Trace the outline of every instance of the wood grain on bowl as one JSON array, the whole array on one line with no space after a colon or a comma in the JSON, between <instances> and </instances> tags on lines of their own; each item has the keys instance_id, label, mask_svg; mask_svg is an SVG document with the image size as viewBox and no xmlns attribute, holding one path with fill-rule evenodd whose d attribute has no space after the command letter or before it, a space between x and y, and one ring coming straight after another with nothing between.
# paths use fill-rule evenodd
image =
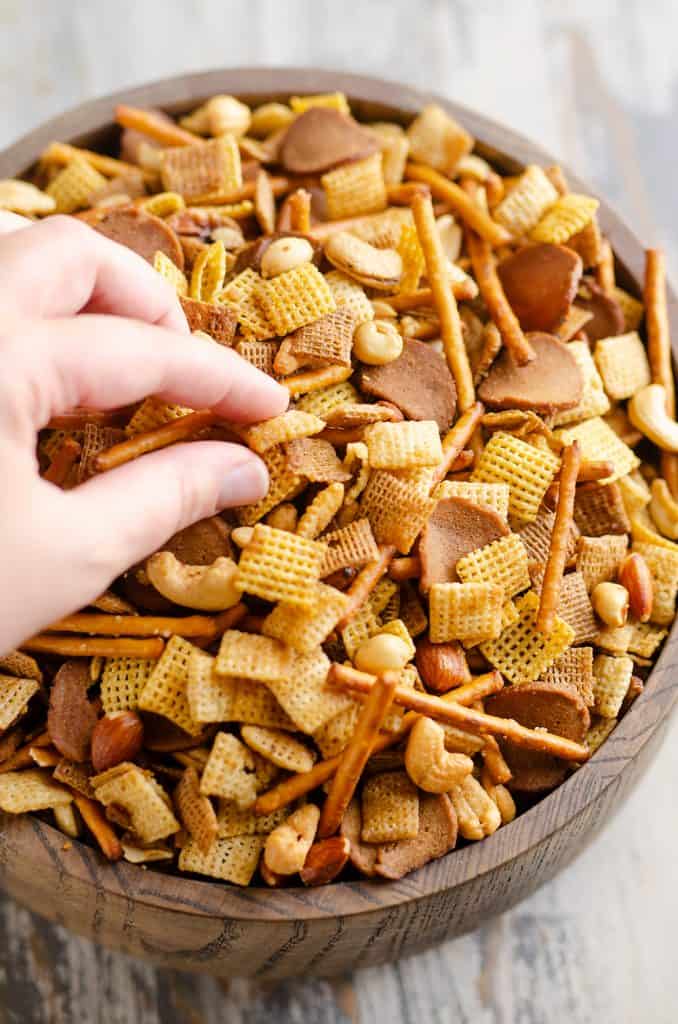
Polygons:
<instances>
[{"instance_id":1,"label":"wood grain on bowl","mask_svg":"<svg viewBox=\"0 0 678 1024\"><path fill-rule=\"evenodd\" d=\"M448 855L399 882L357 881L312 889L246 890L149 871L124 863L109 865L91 848L74 841L36 819L3 817L0 839L0 881L11 895L37 912L103 944L166 965L227 976L249 975L267 979L306 974L331 975L413 953L467 930L518 902L569 862L611 815L651 759L676 696L675 672L678 665L678 634L674 628L641 696L591 761L560 787L491 837ZM180 77L90 103L43 126L0 155L0 178L23 173L52 139L65 140L94 149L112 150L118 134L111 117L115 103L166 108L171 114L187 110L214 93L233 93L257 103L294 94L344 90L359 118L407 120L434 97L481 140L477 149L508 173L532 162L548 165L550 156L523 138L444 99L368 78L308 70L242 69ZM644 259L643 245L603 201L600 212L601 225L616 251L620 283L638 294ZM678 331L677 297L671 293L669 311L674 333ZM574 189L587 191L575 176L567 174Z\"/></svg>"}]
</instances>

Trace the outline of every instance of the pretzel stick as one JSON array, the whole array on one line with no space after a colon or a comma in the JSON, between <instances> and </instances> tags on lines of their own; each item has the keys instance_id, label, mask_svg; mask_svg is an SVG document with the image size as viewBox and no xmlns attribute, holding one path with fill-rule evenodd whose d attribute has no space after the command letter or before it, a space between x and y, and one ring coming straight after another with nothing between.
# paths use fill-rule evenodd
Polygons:
<instances>
[{"instance_id":1,"label":"pretzel stick","mask_svg":"<svg viewBox=\"0 0 678 1024\"><path fill-rule=\"evenodd\" d=\"M29 753L34 763L43 768L55 767L62 761L62 756L53 748L37 747L32 744L29 748Z\"/></svg>"},{"instance_id":2,"label":"pretzel stick","mask_svg":"<svg viewBox=\"0 0 678 1024\"><path fill-rule=\"evenodd\" d=\"M569 193L569 187L562 168L560 165L553 165L545 168L545 174L561 197Z\"/></svg>"},{"instance_id":3,"label":"pretzel stick","mask_svg":"<svg viewBox=\"0 0 678 1024\"><path fill-rule=\"evenodd\" d=\"M648 356L651 370L652 383L661 385L665 388L667 412L672 419L676 417L675 389L672 366L670 331L668 317L665 272L665 258L662 250L650 249L646 253L644 292ZM678 498L678 459L674 453L661 452L661 470L673 496Z\"/></svg>"},{"instance_id":4,"label":"pretzel stick","mask_svg":"<svg viewBox=\"0 0 678 1024\"><path fill-rule=\"evenodd\" d=\"M404 182L387 186L386 190L387 200L389 204L403 206L407 206L411 204L413 196L419 193L425 195L428 189L426 185L413 182Z\"/></svg>"},{"instance_id":5,"label":"pretzel stick","mask_svg":"<svg viewBox=\"0 0 678 1024\"><path fill-rule=\"evenodd\" d=\"M103 636L161 636L165 637L175 635L186 637L213 637L215 633L215 620L207 616L195 615L178 618L155 616L85 613L67 616L47 627L47 631L84 633Z\"/></svg>"},{"instance_id":6,"label":"pretzel stick","mask_svg":"<svg viewBox=\"0 0 678 1024\"><path fill-rule=\"evenodd\" d=\"M238 204L248 199L253 199L256 191L256 181L246 181L241 187L227 192L217 193L212 192L205 195L199 196L192 200L191 207L203 206L208 208ZM290 185L290 180L282 176L269 176L269 183L275 197L279 197L289 191ZM230 216L235 217L249 216L250 212L241 212L231 211Z\"/></svg>"},{"instance_id":7,"label":"pretzel stick","mask_svg":"<svg viewBox=\"0 0 678 1024\"><path fill-rule=\"evenodd\" d=\"M178 146L191 145L205 141L202 138L184 129L172 122L166 121L151 111L120 104L115 109L115 119L120 125L140 132L167 146Z\"/></svg>"},{"instance_id":8,"label":"pretzel stick","mask_svg":"<svg viewBox=\"0 0 678 1024\"><path fill-rule=\"evenodd\" d=\"M471 449L463 449L449 468L449 473L455 474L460 473L472 466L476 459L476 453ZM474 437L477 435L477 431L474 435Z\"/></svg>"},{"instance_id":9,"label":"pretzel stick","mask_svg":"<svg viewBox=\"0 0 678 1024\"><path fill-rule=\"evenodd\" d=\"M499 744L494 736L486 736L481 754L483 761L483 769L487 774L494 785L503 784L509 781L512 777L512 773L501 751ZM484 711L482 702L478 702L474 705L477 710Z\"/></svg>"},{"instance_id":10,"label":"pretzel stick","mask_svg":"<svg viewBox=\"0 0 678 1024\"><path fill-rule=\"evenodd\" d=\"M353 374L353 367L347 367L331 365L307 371L288 377L280 382L288 389L290 396L311 392L346 380Z\"/></svg>"},{"instance_id":11,"label":"pretzel stick","mask_svg":"<svg viewBox=\"0 0 678 1024\"><path fill-rule=\"evenodd\" d=\"M318 839L328 838L338 830L349 802L352 798L379 734L380 729L392 704L399 674L392 671L386 671L377 678L361 711L353 734L342 754L321 812L318 828Z\"/></svg>"},{"instance_id":12,"label":"pretzel stick","mask_svg":"<svg viewBox=\"0 0 678 1024\"><path fill-rule=\"evenodd\" d=\"M66 437L55 453L49 466L42 475L43 479L58 486L63 486L72 468L81 452L81 446L73 437Z\"/></svg>"},{"instance_id":13,"label":"pretzel stick","mask_svg":"<svg viewBox=\"0 0 678 1024\"><path fill-rule=\"evenodd\" d=\"M243 620L248 611L247 607L244 603L240 602L229 609L216 615L213 620L214 630L214 637L220 636Z\"/></svg>"},{"instance_id":14,"label":"pretzel stick","mask_svg":"<svg viewBox=\"0 0 678 1024\"><path fill-rule=\"evenodd\" d=\"M417 193L413 196L411 207L420 244L423 252L427 275L440 321L442 341L447 362L456 385L459 407L462 412L469 408L475 400L473 379L464 342L460 317L448 278L446 260L434 216L430 194Z\"/></svg>"},{"instance_id":15,"label":"pretzel stick","mask_svg":"<svg viewBox=\"0 0 678 1024\"><path fill-rule=\"evenodd\" d=\"M391 579L397 582L400 582L411 579L419 578L421 574L421 562L419 556L406 556L393 559L389 567L388 574Z\"/></svg>"},{"instance_id":16,"label":"pretzel stick","mask_svg":"<svg viewBox=\"0 0 678 1024\"><path fill-rule=\"evenodd\" d=\"M614 473L615 468L613 463L608 461L588 461L582 460L580 466L577 479L579 483L586 482L592 482L600 480L610 476Z\"/></svg>"},{"instance_id":17,"label":"pretzel stick","mask_svg":"<svg viewBox=\"0 0 678 1024\"><path fill-rule=\"evenodd\" d=\"M458 185L448 179L431 167L411 162L407 164L405 173L407 178L426 183L429 187L432 194L448 203L453 211L471 228L494 247L512 242L512 236L504 227L498 224Z\"/></svg>"},{"instance_id":18,"label":"pretzel stick","mask_svg":"<svg viewBox=\"0 0 678 1024\"><path fill-rule=\"evenodd\" d=\"M189 437L199 431L217 422L218 418L212 410L206 409L194 412L174 420L157 428L140 433L99 453L93 460L93 467L96 472L103 472L120 466L142 455L162 448Z\"/></svg>"},{"instance_id":19,"label":"pretzel stick","mask_svg":"<svg viewBox=\"0 0 678 1024\"><path fill-rule=\"evenodd\" d=\"M604 239L601 244L601 258L596 268L596 278L598 283L604 292L609 296L613 295L616 282L615 275L614 256L612 248L608 240Z\"/></svg>"},{"instance_id":20,"label":"pretzel stick","mask_svg":"<svg viewBox=\"0 0 678 1024\"><path fill-rule=\"evenodd\" d=\"M288 778L258 798L254 808L256 814L268 814L294 801L327 782L334 774L342 758L341 753L331 758L317 763L309 772L299 773ZM455 702L465 705L471 704L477 700L497 692L503 688L503 681L500 673L492 672L476 678L445 695L441 699L447 702ZM380 733L372 748L371 755L396 745L411 729L420 716L417 712L411 711L404 715L397 731L392 733Z\"/></svg>"},{"instance_id":21,"label":"pretzel stick","mask_svg":"<svg viewBox=\"0 0 678 1024\"><path fill-rule=\"evenodd\" d=\"M581 455L579 443L575 441L563 449L557 502L548 555L540 594L539 607L535 625L537 630L543 633L550 633L554 627L562 580L566 562L574 509L576 485Z\"/></svg>"},{"instance_id":22,"label":"pretzel stick","mask_svg":"<svg viewBox=\"0 0 678 1024\"><path fill-rule=\"evenodd\" d=\"M39 634L21 644L22 650L57 654L68 657L99 656L108 657L130 657L150 659L158 659L164 649L164 641L159 638L140 639L132 638L79 638L54 634Z\"/></svg>"},{"instance_id":23,"label":"pretzel stick","mask_svg":"<svg viewBox=\"0 0 678 1024\"><path fill-rule=\"evenodd\" d=\"M431 485L431 490L445 478L461 454L467 444L471 439L484 413L484 406L479 402L475 402L467 409L445 436L442 441L443 459L435 471Z\"/></svg>"},{"instance_id":24,"label":"pretzel stick","mask_svg":"<svg viewBox=\"0 0 678 1024\"><path fill-rule=\"evenodd\" d=\"M289 231L306 234L310 231L311 225L311 194L305 189L301 188L296 190L288 197L290 225Z\"/></svg>"},{"instance_id":25,"label":"pretzel stick","mask_svg":"<svg viewBox=\"0 0 678 1024\"><path fill-rule=\"evenodd\" d=\"M396 704L479 735L497 735L509 740L519 747L540 751L567 760L586 760L589 755L588 748L565 738L544 731L523 726L514 720L497 717L461 705L456 701L445 701L438 697L397 685L393 699ZM376 677L333 662L328 675L328 683L346 692L357 693L369 693Z\"/></svg>"},{"instance_id":26,"label":"pretzel stick","mask_svg":"<svg viewBox=\"0 0 678 1024\"><path fill-rule=\"evenodd\" d=\"M74 794L74 801L86 825L96 840L103 854L111 861L119 860L123 854L121 843L107 820L99 803L72 790Z\"/></svg>"},{"instance_id":27,"label":"pretzel stick","mask_svg":"<svg viewBox=\"0 0 678 1024\"><path fill-rule=\"evenodd\" d=\"M98 410L82 408L76 408L54 416L47 423L45 429L64 430L83 430L87 424L95 424L103 427L108 426L117 426L125 424L132 413L136 410L138 403L134 403L130 405L109 410Z\"/></svg>"},{"instance_id":28,"label":"pretzel stick","mask_svg":"<svg viewBox=\"0 0 678 1024\"><path fill-rule=\"evenodd\" d=\"M508 301L497 273L495 258L489 243L467 227L465 235L476 282L493 321L499 329L504 344L518 366L522 366L533 360L536 354L523 332L519 322ZM464 184L471 196L475 196L477 191L475 182L468 181Z\"/></svg>"},{"instance_id":29,"label":"pretzel stick","mask_svg":"<svg viewBox=\"0 0 678 1024\"><path fill-rule=\"evenodd\" d=\"M95 169L107 177L112 178L125 175L141 173L146 181L155 182L157 178L157 172L143 169L136 165L89 150L76 147L60 142L53 142L42 152L40 161L61 165L66 165L76 158L82 159Z\"/></svg>"},{"instance_id":30,"label":"pretzel stick","mask_svg":"<svg viewBox=\"0 0 678 1024\"><path fill-rule=\"evenodd\" d=\"M355 578L346 592L349 601L344 614L338 623L336 628L343 629L351 621L383 575L387 572L396 550L394 545L379 545L380 554L378 558L366 565Z\"/></svg>"},{"instance_id":31,"label":"pretzel stick","mask_svg":"<svg viewBox=\"0 0 678 1024\"><path fill-rule=\"evenodd\" d=\"M329 427L324 429L316 436L320 439L328 441L335 446L339 446L363 440L364 432L368 424L351 428L335 428Z\"/></svg>"}]
</instances>

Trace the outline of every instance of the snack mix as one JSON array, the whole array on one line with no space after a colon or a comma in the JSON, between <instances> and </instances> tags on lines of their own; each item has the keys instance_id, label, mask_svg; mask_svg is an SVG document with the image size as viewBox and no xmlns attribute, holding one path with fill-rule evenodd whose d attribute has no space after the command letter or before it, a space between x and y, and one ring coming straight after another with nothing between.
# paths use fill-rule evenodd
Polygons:
<instances>
[{"instance_id":1,"label":"snack mix","mask_svg":"<svg viewBox=\"0 0 678 1024\"><path fill-rule=\"evenodd\" d=\"M39 812L71 838L91 839L106 856L244 885L319 885L360 874L394 880L465 843L489 836L587 762L639 694L673 620L678 577L678 441L662 253L647 251L643 301L616 281L614 256L598 222L596 198L570 191L561 168L532 166L506 177L482 156L468 132L437 105L426 106L410 124L357 122L343 93L246 106L232 96L216 95L184 117L120 106L120 158L53 142L43 154L30 182L0 181L0 207L33 217L68 213L141 255L175 288L192 332L233 350L289 389L289 411L246 428L154 397L110 414L79 408L53 421L38 439L41 471L54 485L69 488L153 449L197 438L236 440L262 456L271 484L263 501L191 525L119 579L96 602L0 657L0 810L10 814Z\"/></svg>"}]
</instances>

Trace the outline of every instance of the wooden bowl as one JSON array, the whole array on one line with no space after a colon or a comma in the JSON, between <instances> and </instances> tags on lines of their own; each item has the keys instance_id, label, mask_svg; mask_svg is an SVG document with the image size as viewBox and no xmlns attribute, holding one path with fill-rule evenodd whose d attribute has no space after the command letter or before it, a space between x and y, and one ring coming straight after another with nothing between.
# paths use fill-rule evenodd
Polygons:
<instances>
[{"instance_id":1,"label":"wooden bowl","mask_svg":"<svg viewBox=\"0 0 678 1024\"><path fill-rule=\"evenodd\" d=\"M274 979L296 975L330 975L399 958L472 929L491 916L508 909L558 872L598 831L639 778L657 748L678 691L671 677L678 660L678 633L674 628L642 694L594 758L560 787L492 837L449 854L399 882L355 881L314 889L295 888L278 891L247 889L172 876L122 863L108 864L90 847L73 841L35 818L4 816L0 836L0 877L7 892L31 909L109 947L168 966L220 975ZM186 110L214 93L233 93L254 104L295 94L344 90L359 117L406 121L434 98L482 141L481 151L509 173L530 162L553 163L549 155L514 132L447 100L384 81L324 71L285 69L232 69L178 77L91 102L40 127L0 155L0 179L24 172L51 140L70 141L93 148L112 148L117 134L111 120L115 103L163 107L173 113ZM621 280L635 290L643 275L643 245L603 201L600 212L602 225L616 252ZM678 338L678 310L674 293L670 294L670 313L674 336ZM568 174L574 187L588 190Z\"/></svg>"}]
</instances>

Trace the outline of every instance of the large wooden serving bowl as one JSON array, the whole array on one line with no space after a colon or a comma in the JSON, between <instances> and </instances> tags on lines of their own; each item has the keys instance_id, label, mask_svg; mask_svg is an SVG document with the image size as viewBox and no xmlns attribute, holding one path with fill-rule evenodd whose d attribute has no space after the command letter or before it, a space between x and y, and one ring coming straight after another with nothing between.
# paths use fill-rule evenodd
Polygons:
<instances>
[{"instance_id":1,"label":"large wooden serving bowl","mask_svg":"<svg viewBox=\"0 0 678 1024\"><path fill-rule=\"evenodd\" d=\"M31 817L3 817L0 833L0 879L8 892L31 909L109 947L169 966L228 977L245 975L268 979L297 975L329 975L411 954L473 928L491 916L508 909L554 875L581 850L624 799L655 753L677 693L678 633L674 628L642 694L597 754L558 789L488 839L452 853L399 882L353 881L315 889L245 889L145 870L127 863L108 864L95 851ZM359 118L407 121L426 103L435 98L483 142L479 150L510 173L531 162L554 162L543 150L513 132L448 100L375 79L315 70L274 69L233 69L183 76L91 102L40 127L0 155L0 179L25 172L51 140L69 141L92 148L113 148L117 134L111 118L117 102L183 112L214 93L231 93L255 104L296 94L344 90ZM636 291L643 272L643 245L603 201L600 221L616 252L621 282ZM673 334L678 338L678 311L675 294L669 295Z\"/></svg>"}]
</instances>

